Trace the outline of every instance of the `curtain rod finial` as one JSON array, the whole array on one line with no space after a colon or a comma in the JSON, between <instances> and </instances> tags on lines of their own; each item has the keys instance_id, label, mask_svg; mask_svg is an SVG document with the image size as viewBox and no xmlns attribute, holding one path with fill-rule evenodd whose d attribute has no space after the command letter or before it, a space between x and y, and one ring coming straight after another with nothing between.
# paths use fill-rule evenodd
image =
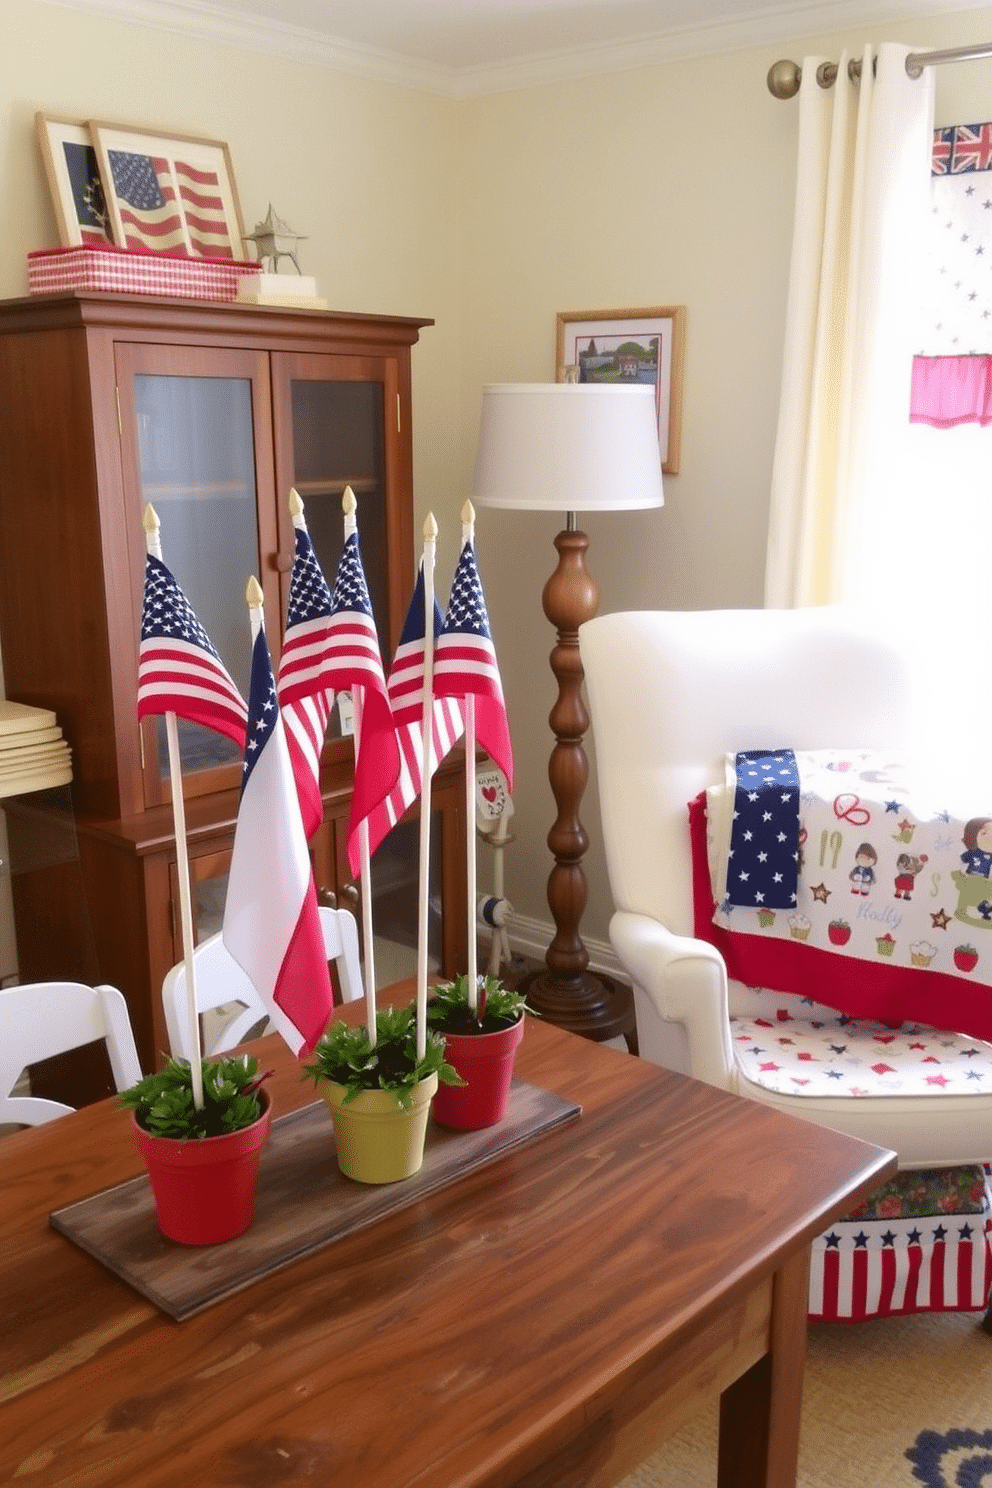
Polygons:
<instances>
[{"instance_id":1,"label":"curtain rod finial","mask_svg":"<svg viewBox=\"0 0 992 1488\"><path fill-rule=\"evenodd\" d=\"M779 99L791 99L798 93L802 74L800 66L791 60L783 59L774 63L770 68L767 75L767 85L772 95Z\"/></svg>"}]
</instances>

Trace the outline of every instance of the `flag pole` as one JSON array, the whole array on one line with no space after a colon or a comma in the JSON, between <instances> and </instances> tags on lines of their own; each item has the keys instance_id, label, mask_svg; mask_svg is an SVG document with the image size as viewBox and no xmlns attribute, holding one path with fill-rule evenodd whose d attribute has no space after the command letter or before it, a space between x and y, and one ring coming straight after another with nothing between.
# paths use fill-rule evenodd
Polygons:
<instances>
[{"instance_id":1,"label":"flag pole","mask_svg":"<svg viewBox=\"0 0 992 1488\"><path fill-rule=\"evenodd\" d=\"M196 992L191 899L186 827L177 719L174 710L164 714L169 764L180 898L181 927L187 998L188 1038L191 1051L191 1079L194 1108L202 1111L204 1104L201 1044ZM147 552L162 562L160 520L149 502L144 508L143 519Z\"/></svg>"},{"instance_id":2,"label":"flag pole","mask_svg":"<svg viewBox=\"0 0 992 1488\"><path fill-rule=\"evenodd\" d=\"M245 598L249 610L250 638L252 649L260 631L264 628L264 594L256 577L252 574L246 585Z\"/></svg>"},{"instance_id":3,"label":"flag pole","mask_svg":"<svg viewBox=\"0 0 992 1488\"><path fill-rule=\"evenodd\" d=\"M433 673L434 651L434 568L438 527L430 512L424 524L423 574L424 580L424 658L422 728L423 752L419 846L418 962L417 969L416 1026L417 1059L423 1059L426 1052L427 959L429 918L429 872L431 813L431 788L433 765Z\"/></svg>"},{"instance_id":4,"label":"flag pole","mask_svg":"<svg viewBox=\"0 0 992 1488\"><path fill-rule=\"evenodd\" d=\"M367 1030L370 1046L374 1048L377 1040L376 1023L376 990L370 856L367 818L362 818L358 828L363 940L364 946L364 974ZM343 493L342 504L344 515L344 541L357 532L357 500L349 484ZM354 686L352 692L354 730L353 739L356 768L360 751L364 689L360 686Z\"/></svg>"},{"instance_id":5,"label":"flag pole","mask_svg":"<svg viewBox=\"0 0 992 1488\"><path fill-rule=\"evenodd\" d=\"M475 817L475 765L476 743L475 720L475 694L469 692L463 701L464 713L465 793L466 847L468 983L468 1007L476 1013L478 1005L478 983L476 915L477 881ZM475 512L471 501L467 499L461 511L462 529L462 547L474 541Z\"/></svg>"}]
</instances>

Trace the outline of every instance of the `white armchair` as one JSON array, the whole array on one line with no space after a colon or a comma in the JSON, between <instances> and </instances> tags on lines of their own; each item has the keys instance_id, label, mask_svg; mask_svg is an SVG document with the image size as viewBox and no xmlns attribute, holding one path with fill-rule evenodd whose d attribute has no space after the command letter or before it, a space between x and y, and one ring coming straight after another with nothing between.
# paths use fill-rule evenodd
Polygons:
<instances>
[{"instance_id":1,"label":"white armchair","mask_svg":"<svg viewBox=\"0 0 992 1488\"><path fill-rule=\"evenodd\" d=\"M798 986L793 993L753 990L729 979L719 950L694 936L688 802L720 779L726 754L757 747L817 750L838 747L905 752L911 743L907 668L894 646L866 634L852 616L827 608L787 611L634 612L601 616L580 627L580 647L589 698L606 856L615 911L610 927L611 942L633 983L640 1055L727 1089L897 1151L901 1168L934 1168L992 1159L992 1044L960 1037L949 1053L968 1051L975 1077L967 1094L942 1094L908 1071L898 1095L871 1071L878 1062L878 1023L841 1021L836 1011L809 1003ZM788 1094L768 1087L740 1055L745 1045L767 1033L769 1018L789 1017L795 1030L823 1038L840 1029L850 1055L863 1058L863 1095ZM775 1061L789 1060L789 1051L776 1047Z\"/></svg>"}]
</instances>

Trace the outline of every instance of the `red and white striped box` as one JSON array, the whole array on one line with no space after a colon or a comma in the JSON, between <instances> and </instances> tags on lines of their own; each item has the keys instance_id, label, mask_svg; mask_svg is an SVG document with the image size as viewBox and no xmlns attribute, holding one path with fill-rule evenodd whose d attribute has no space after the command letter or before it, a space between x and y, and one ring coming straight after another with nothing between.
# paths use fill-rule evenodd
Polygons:
<instances>
[{"instance_id":1,"label":"red and white striped box","mask_svg":"<svg viewBox=\"0 0 992 1488\"><path fill-rule=\"evenodd\" d=\"M185 257L138 252L109 246L100 248L84 246L33 251L28 254L29 291L33 294L51 293L69 289L78 289L165 296L231 302L237 298L240 280L247 275L259 275L259 264L247 261Z\"/></svg>"},{"instance_id":2,"label":"red and white striped box","mask_svg":"<svg viewBox=\"0 0 992 1488\"><path fill-rule=\"evenodd\" d=\"M812 1243L809 1317L824 1322L854 1321L925 1312L986 1310L992 1293L992 1180L987 1167L973 1165L952 1169L903 1171L879 1189L869 1199Z\"/></svg>"}]
</instances>

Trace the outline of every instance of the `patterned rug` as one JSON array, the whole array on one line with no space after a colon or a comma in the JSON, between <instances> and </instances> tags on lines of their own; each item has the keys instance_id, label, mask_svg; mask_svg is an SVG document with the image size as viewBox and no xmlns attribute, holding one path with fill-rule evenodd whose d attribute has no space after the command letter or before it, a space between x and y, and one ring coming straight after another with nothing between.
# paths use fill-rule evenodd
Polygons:
<instances>
[{"instance_id":1,"label":"patterned rug","mask_svg":"<svg viewBox=\"0 0 992 1488\"><path fill-rule=\"evenodd\" d=\"M798 1479L799 1488L992 1488L992 1336L981 1328L982 1312L953 1314L927 1314L860 1323L810 1324ZM715 1482L717 1415L715 1405L688 1424L621 1481L617 1488L711 1488Z\"/></svg>"},{"instance_id":2,"label":"patterned rug","mask_svg":"<svg viewBox=\"0 0 992 1488\"><path fill-rule=\"evenodd\" d=\"M906 1451L907 1458L913 1465L913 1475L929 1488L951 1488L954 1484L965 1488L977 1488L980 1484L992 1480L992 1431L977 1432L971 1429L953 1429L942 1434L929 1431L922 1432L912 1447Z\"/></svg>"}]
</instances>

